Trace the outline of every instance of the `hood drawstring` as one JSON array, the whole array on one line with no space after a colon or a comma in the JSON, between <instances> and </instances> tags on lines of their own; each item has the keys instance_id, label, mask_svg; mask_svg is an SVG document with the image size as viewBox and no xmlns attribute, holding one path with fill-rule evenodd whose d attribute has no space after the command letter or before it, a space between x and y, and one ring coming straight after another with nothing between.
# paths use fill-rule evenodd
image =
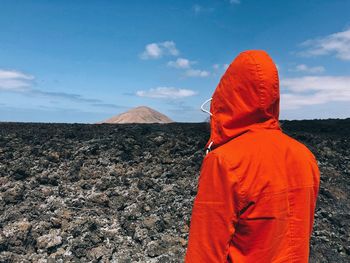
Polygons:
<instances>
[{"instance_id":1,"label":"hood drawstring","mask_svg":"<svg viewBox=\"0 0 350 263\"><path fill-rule=\"evenodd\" d=\"M211 112L205 109L204 110L204 105L212 100L212 98L211 98L207 100L200 106L202 107L200 107L203 112L208 113L211 117L213 114Z\"/></svg>"},{"instance_id":2,"label":"hood drawstring","mask_svg":"<svg viewBox=\"0 0 350 263\"><path fill-rule=\"evenodd\" d=\"M211 141L206 150L206 155L211 151L211 147L213 143L213 141Z\"/></svg>"},{"instance_id":3,"label":"hood drawstring","mask_svg":"<svg viewBox=\"0 0 350 263\"><path fill-rule=\"evenodd\" d=\"M200 107L203 112L208 113L212 118L213 114L209 111L211 110L207 110L204 108L205 104L206 104L212 100L213 99L212 97L208 99L200 106L202 107ZM211 151L211 147L213 143L213 141L211 141L209 145L206 149L206 155Z\"/></svg>"}]
</instances>

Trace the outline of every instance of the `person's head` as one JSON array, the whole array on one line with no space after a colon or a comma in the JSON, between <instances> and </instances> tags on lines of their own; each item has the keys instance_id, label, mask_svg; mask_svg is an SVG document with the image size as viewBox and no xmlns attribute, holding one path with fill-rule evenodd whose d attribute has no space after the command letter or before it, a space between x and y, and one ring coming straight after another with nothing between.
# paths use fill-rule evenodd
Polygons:
<instances>
[{"instance_id":1,"label":"person's head","mask_svg":"<svg viewBox=\"0 0 350 263\"><path fill-rule=\"evenodd\" d=\"M210 110L208 110L210 117L211 136L206 146L208 146L211 142L214 147L222 144L236 136L254 127L279 128L279 102L280 98L279 87L279 80L277 68L270 56L264 50L249 50L239 54L230 65L222 77L210 100Z\"/></svg>"}]
</instances>

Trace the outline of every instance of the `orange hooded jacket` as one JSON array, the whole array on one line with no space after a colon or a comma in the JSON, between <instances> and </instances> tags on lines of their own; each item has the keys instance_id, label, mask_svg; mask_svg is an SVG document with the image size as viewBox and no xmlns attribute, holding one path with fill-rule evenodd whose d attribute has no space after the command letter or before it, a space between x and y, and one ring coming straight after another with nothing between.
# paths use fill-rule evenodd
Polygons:
<instances>
[{"instance_id":1,"label":"orange hooded jacket","mask_svg":"<svg viewBox=\"0 0 350 263\"><path fill-rule=\"evenodd\" d=\"M279 85L278 72L274 63L265 51L254 50L241 53L231 64L221 79L213 95L210 110L212 114L210 119L211 135L206 147L210 145L212 150L206 155L202 164L198 185L198 191L193 206L188 243L185 260L186 263L219 263L232 262L237 263L308 262L310 236L312 231L316 201L319 189L320 175L316 159L307 147L283 133L279 123Z\"/></svg>"}]
</instances>

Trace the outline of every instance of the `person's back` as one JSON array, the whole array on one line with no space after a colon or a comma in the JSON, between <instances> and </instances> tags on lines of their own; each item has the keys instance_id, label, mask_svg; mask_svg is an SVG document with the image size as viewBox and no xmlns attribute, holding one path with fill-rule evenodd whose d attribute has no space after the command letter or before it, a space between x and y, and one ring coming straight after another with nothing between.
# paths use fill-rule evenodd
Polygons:
<instances>
[{"instance_id":1,"label":"person's back","mask_svg":"<svg viewBox=\"0 0 350 263\"><path fill-rule=\"evenodd\" d=\"M295 262L308 262L309 250L309 241L313 224L315 207L319 186L319 170L314 155L302 144L283 133L278 121L279 109L279 92L277 71L268 55L262 51L248 51L240 54L227 70L213 96L211 107L211 137L207 144L214 149L206 155L202 165L197 194L192 212L189 240L185 262Z\"/></svg>"}]
</instances>

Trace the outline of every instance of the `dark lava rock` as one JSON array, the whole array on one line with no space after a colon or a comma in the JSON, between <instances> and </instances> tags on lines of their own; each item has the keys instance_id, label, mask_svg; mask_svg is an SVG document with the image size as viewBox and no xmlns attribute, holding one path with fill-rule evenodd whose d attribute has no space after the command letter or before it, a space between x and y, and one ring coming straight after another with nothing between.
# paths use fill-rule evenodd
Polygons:
<instances>
[{"instance_id":1,"label":"dark lava rock","mask_svg":"<svg viewBox=\"0 0 350 263\"><path fill-rule=\"evenodd\" d=\"M24 167L17 167L19 168L15 168L13 172L13 178L16 180L22 180L29 176L29 174Z\"/></svg>"},{"instance_id":2,"label":"dark lava rock","mask_svg":"<svg viewBox=\"0 0 350 263\"><path fill-rule=\"evenodd\" d=\"M6 190L3 194L3 195L2 199L7 203L17 203L21 201L22 201L24 193L24 188L23 184L19 183L20 184L16 184Z\"/></svg>"},{"instance_id":3,"label":"dark lava rock","mask_svg":"<svg viewBox=\"0 0 350 263\"><path fill-rule=\"evenodd\" d=\"M197 181L209 132L207 123L133 124L103 124L99 125L71 124L0 123L0 262L163 262L182 262L186 251L192 206L197 189ZM350 120L331 119L306 121L281 121L282 128L286 133L307 145L316 156L321 170L321 187L315 215L315 223L311 243L310 262L350 262L350 218L349 214L350 174Z\"/></svg>"}]
</instances>

